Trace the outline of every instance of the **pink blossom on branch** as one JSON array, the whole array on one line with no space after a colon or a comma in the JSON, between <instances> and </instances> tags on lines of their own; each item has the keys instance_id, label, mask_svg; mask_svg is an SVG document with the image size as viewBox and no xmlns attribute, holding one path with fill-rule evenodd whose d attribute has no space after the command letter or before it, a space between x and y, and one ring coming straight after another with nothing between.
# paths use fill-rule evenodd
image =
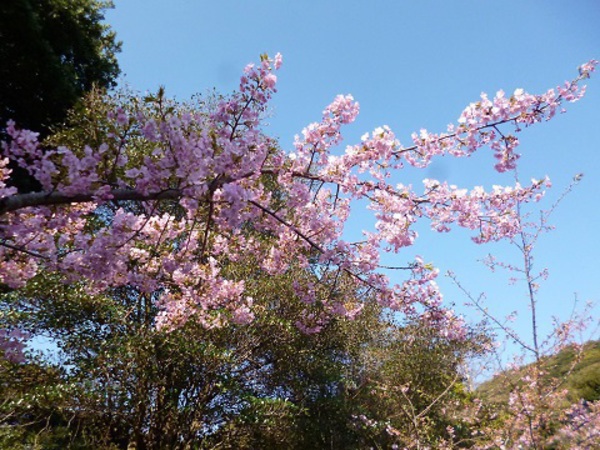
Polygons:
<instances>
[{"instance_id":1,"label":"pink blossom on branch","mask_svg":"<svg viewBox=\"0 0 600 450\"><path fill-rule=\"evenodd\" d=\"M412 136L413 145L405 148L387 126L364 135L360 143L348 146L342 155L333 152L342 141L342 126L354 121L360 109L351 96L338 96L323 112L322 120L309 125L296 138L293 151L286 154L261 128L263 114L277 86L274 71L281 66L281 55L272 60L263 55L259 64L245 67L238 92L220 101L211 112L167 112L157 119L140 111L129 115L119 108L107 115L118 139L144 140L144 155L129 155L119 146L104 144L96 148L41 150L35 134L9 123L0 169L0 282L16 289L42 269L62 272L67 280L84 280L91 292L127 285L155 294L163 311L157 325L171 329L193 316L211 328L232 321L240 324L253 319L252 302L244 293L244 280L228 279L219 266L221 260L238 260L242 255L254 257L268 274L313 267L317 281L342 273L358 292L377 297L383 305L411 314L422 314L435 326L460 336L460 320L441 307L441 296L434 281L438 272L420 259L407 266L409 277L397 286L390 286L387 277L379 272L379 250L399 252L417 239L413 224L427 218L435 231L446 232L453 224L476 231L473 239L479 243L513 237L520 229L513 210L518 202L538 201L549 182L534 180L530 186L493 187L490 192L478 187L469 191L434 180L425 180L423 192L387 182L406 163L423 168L437 155L466 156L486 145L494 152L499 172L515 168L519 141L513 133L521 128L551 118L562 103L579 99L584 93L579 83L596 67L593 61L582 67L580 76L566 85L537 96L518 90L510 97L500 92L491 100L483 94L481 100L468 106L447 133L435 134L424 130ZM365 233L366 240L357 244L342 238L353 200L368 200L377 220L375 230ZM7 185L10 173L5 164L12 159L40 182L43 191L20 195ZM322 305L324 317L298 319L307 332L316 331L330 314L355 315L358 310L330 297L312 297ZM177 202L183 214L155 213L161 201ZM123 200L141 205L135 212L107 206ZM254 231L270 237L259 241L245 231L250 223ZM91 217L102 218L93 230L85 225ZM273 180L277 182L277 199L273 198Z\"/></svg>"},{"instance_id":2,"label":"pink blossom on branch","mask_svg":"<svg viewBox=\"0 0 600 450\"><path fill-rule=\"evenodd\" d=\"M25 357L24 350L26 346L24 342L30 337L28 333L18 329L11 329L13 330L0 329L0 358L3 358L13 363L21 363L25 361Z\"/></svg>"}]
</instances>

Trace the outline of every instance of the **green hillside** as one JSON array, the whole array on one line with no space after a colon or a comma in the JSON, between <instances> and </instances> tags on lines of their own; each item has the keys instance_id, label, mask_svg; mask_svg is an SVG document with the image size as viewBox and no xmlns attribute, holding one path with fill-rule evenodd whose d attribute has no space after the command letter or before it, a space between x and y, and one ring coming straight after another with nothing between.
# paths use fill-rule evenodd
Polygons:
<instances>
[{"instance_id":1,"label":"green hillside","mask_svg":"<svg viewBox=\"0 0 600 450\"><path fill-rule=\"evenodd\" d=\"M569 390L569 400L573 402L583 399L590 401L600 400L600 341L590 341L584 345L582 349L577 349L573 347L567 347L555 355L542 359L542 368L546 374L547 381L564 379L563 386ZM513 386L519 385L527 366L517 370L501 373L478 387L476 391L482 398L495 402L505 402Z\"/></svg>"}]
</instances>

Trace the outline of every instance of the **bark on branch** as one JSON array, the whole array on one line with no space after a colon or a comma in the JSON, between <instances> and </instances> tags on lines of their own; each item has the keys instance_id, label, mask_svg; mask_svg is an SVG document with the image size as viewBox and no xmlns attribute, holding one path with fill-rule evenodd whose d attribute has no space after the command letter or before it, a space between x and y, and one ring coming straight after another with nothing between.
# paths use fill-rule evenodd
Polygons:
<instances>
[{"instance_id":1,"label":"bark on branch","mask_svg":"<svg viewBox=\"0 0 600 450\"><path fill-rule=\"evenodd\" d=\"M84 193L72 195L68 195L58 192L31 192L33 193L19 194L0 199L0 215L28 207L58 205L92 202L98 201L95 193ZM143 193L136 190L128 189L116 189L109 191L113 201L123 201L176 200L182 197L182 193L180 189L168 189L153 193Z\"/></svg>"}]
</instances>

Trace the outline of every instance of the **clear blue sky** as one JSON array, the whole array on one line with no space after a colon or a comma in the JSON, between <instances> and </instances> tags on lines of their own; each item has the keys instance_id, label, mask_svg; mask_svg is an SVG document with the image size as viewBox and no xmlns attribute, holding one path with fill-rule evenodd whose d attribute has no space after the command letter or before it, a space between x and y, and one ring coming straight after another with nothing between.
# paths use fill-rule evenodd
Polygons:
<instances>
[{"instance_id":1,"label":"clear blue sky","mask_svg":"<svg viewBox=\"0 0 600 450\"><path fill-rule=\"evenodd\" d=\"M576 76L578 65L592 58L600 59L600 1L516 0L359 1L191 0L115 0L116 8L107 14L107 20L124 44L119 58L124 81L137 91L155 90L162 84L170 95L182 100L213 87L224 94L236 89L242 68L263 53L283 53L285 63L279 75L279 91L274 100L269 132L279 137L282 147L290 148L294 135L310 122L319 120L321 111L339 93L351 93L361 104L361 117L346 131L347 143L355 143L361 134L383 124L389 125L403 142L410 143L410 133L424 127L432 131L444 131L468 103L477 100L482 90L491 94L501 88L510 94L517 86L536 94ZM540 292L543 331L548 331L550 315L568 316L575 291L581 300L600 301L600 274L598 258L600 247L600 72L588 82L588 94L580 103L569 105L568 113L521 133L521 174L524 179L549 175L555 184L548 197L555 198L577 172L586 174L582 182L557 211L552 223L558 228L542 240L537 252L537 265L550 269L550 277ZM487 291L489 308L500 316L518 308L524 317L518 324L519 330L527 334L525 291L522 285L508 288L504 274L492 275L476 261L492 251L510 260L516 256L506 245L478 246L470 242L467 233L434 234L424 231L415 251L445 271L452 268L472 292ZM491 152L484 150L470 160L439 159L427 171L402 173L399 180L417 184L424 177L447 179L463 187L511 183L511 176L494 173ZM464 299L446 278L439 280L447 300L461 306ZM357 219L350 223L349 235L356 235L370 223ZM411 250L387 262L403 264L415 253Z\"/></svg>"}]
</instances>

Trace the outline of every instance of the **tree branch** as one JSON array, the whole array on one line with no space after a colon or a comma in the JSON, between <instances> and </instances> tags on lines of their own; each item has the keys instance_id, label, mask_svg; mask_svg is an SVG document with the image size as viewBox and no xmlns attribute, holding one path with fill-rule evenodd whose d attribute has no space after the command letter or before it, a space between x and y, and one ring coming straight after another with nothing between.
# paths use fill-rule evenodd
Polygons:
<instances>
[{"instance_id":1,"label":"tree branch","mask_svg":"<svg viewBox=\"0 0 600 450\"><path fill-rule=\"evenodd\" d=\"M13 211L28 207L58 205L92 202L96 201L96 193L85 193L70 195L58 192L31 192L33 193L19 194L0 199L0 215ZM111 200L118 201L176 200L182 197L182 193L180 189L167 189L153 193L144 193L131 189L114 189L110 191Z\"/></svg>"}]
</instances>

